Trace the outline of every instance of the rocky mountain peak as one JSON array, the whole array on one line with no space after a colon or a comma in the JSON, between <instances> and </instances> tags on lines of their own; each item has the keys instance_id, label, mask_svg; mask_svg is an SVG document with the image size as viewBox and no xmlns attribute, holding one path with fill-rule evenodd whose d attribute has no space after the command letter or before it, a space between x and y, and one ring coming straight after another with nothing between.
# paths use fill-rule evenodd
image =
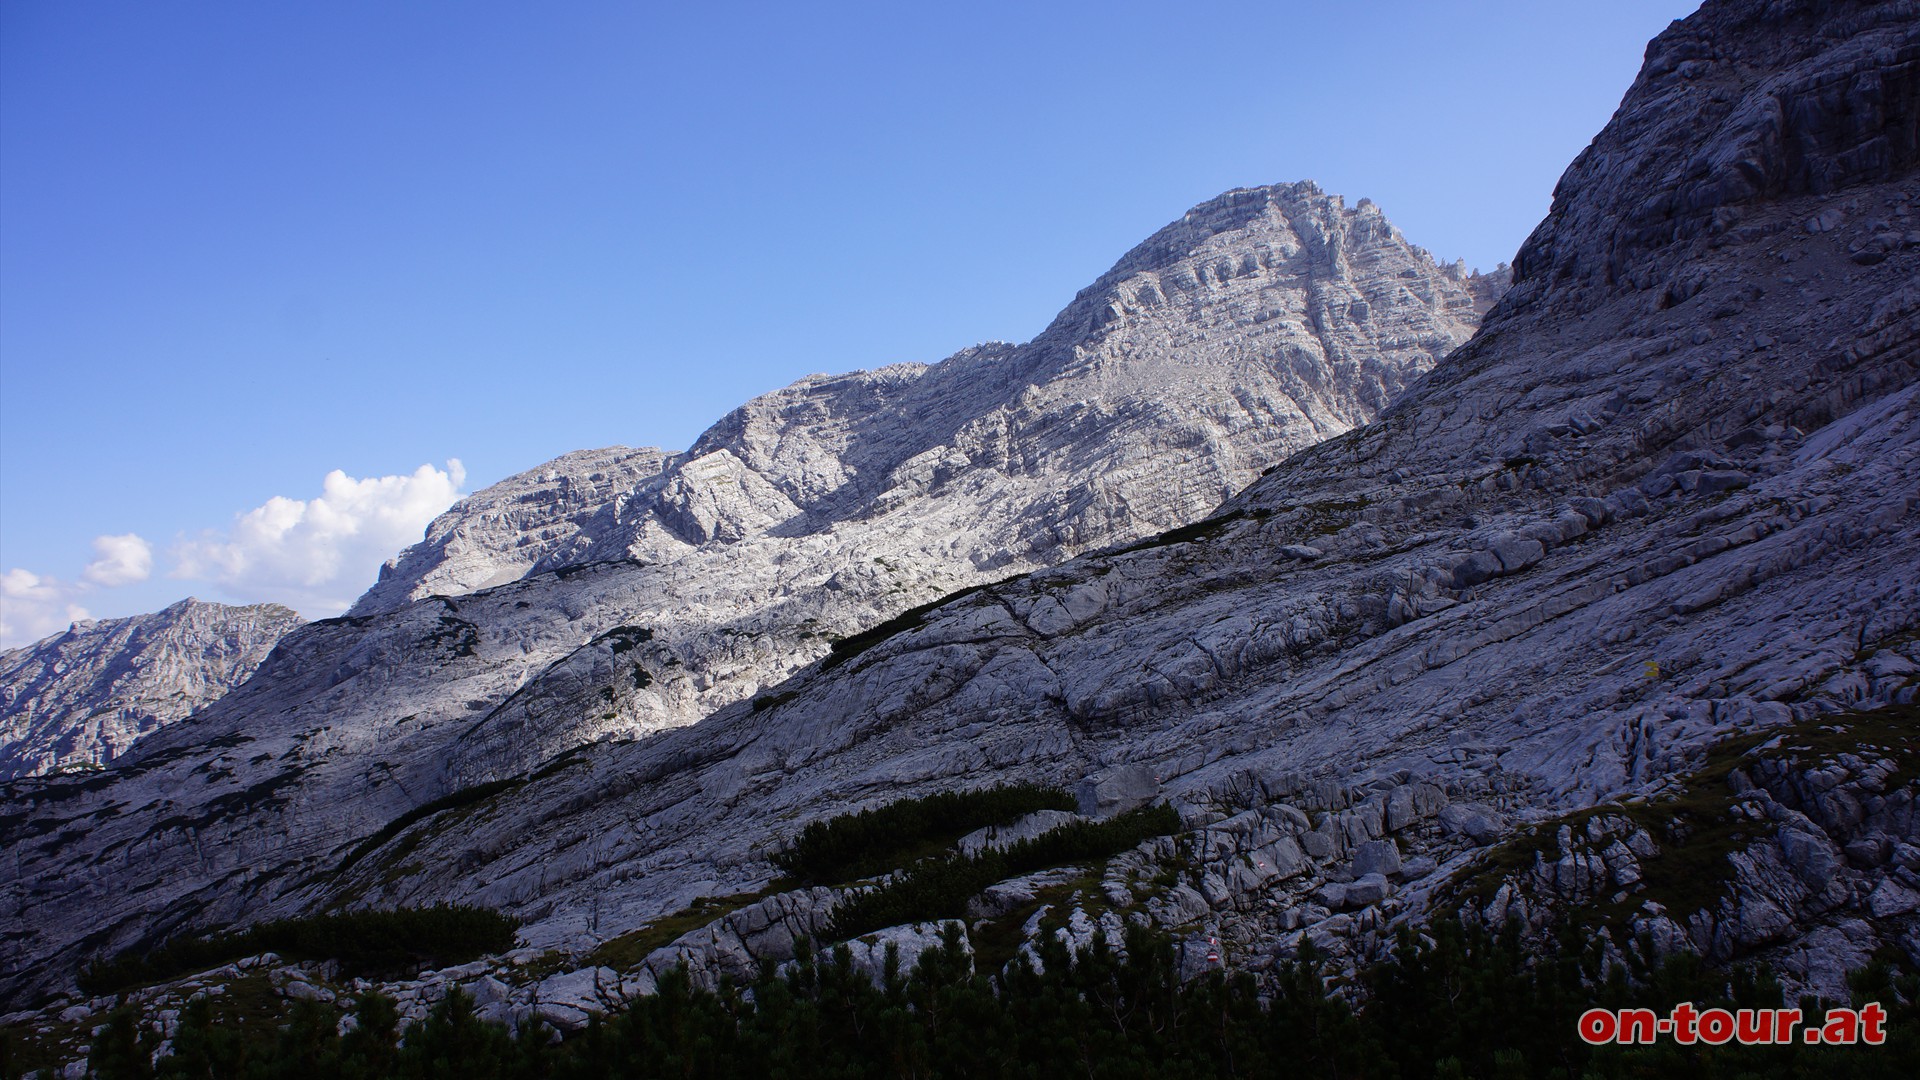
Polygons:
<instances>
[{"instance_id":1,"label":"rocky mountain peak","mask_svg":"<svg viewBox=\"0 0 1920 1080\"><path fill-rule=\"evenodd\" d=\"M153 614L117 619L79 621L67 631L30 646L0 653L0 779L40 775L57 769L101 766L112 761L143 736L182 719L225 694L251 676L281 637L304 622L293 610L271 604L236 607L187 598Z\"/></svg>"},{"instance_id":2,"label":"rocky mountain peak","mask_svg":"<svg viewBox=\"0 0 1920 1080\"><path fill-rule=\"evenodd\" d=\"M675 963L707 980L752 973L832 926L835 888L786 889L768 856L810 820L915 795L1013 781L1073 784L1090 814L1158 798L1178 809L1178 833L1119 854L1100 876L1023 874L968 898L967 915L1024 935L1043 894L1079 936L1124 911L1258 972L1311 947L1348 969L1384 955L1395 925L1454 912L1543 936L1565 903L1614 904L1619 941L1771 962L1794 986L1839 993L1834 960L1913 941L1919 844L1908 732L1846 733L1916 702L1920 485L1920 178L1906 149L1919 26L1912 3L1712 1L1659 42L1614 119L1574 165L1481 331L1424 378L1419 374L1493 294L1406 244L1376 214L1297 186L1229 193L1149 238L1025 345L980 347L937 364L808 379L747 404L686 453L593 451L480 493L433 528L353 615L290 633L252 681L99 777L20 782L4 840L16 873L0 885L0 991L23 996L58 982L89 954L178 932L336 908L457 901L509 911L549 977L506 970L496 1005L585 1023L587 987L643 994ZM714 919L647 955L599 963L606 941L698 909Z\"/></svg>"}]
</instances>

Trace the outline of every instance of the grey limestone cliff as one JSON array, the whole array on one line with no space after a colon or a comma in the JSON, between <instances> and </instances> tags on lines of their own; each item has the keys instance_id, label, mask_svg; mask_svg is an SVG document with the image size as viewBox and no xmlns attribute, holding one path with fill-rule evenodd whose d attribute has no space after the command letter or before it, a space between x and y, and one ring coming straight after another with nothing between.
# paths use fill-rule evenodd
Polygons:
<instances>
[{"instance_id":1,"label":"grey limestone cliff","mask_svg":"<svg viewBox=\"0 0 1920 1080\"><path fill-rule=\"evenodd\" d=\"M744 543L772 550L806 537L834 535L842 547L863 541L879 554L938 563L958 558L983 569L1053 562L1084 548L1191 520L1286 454L1364 422L1467 335L1504 285L1505 274L1471 275L1458 265L1443 267L1409 244L1369 200L1353 208L1305 183L1231 192L1193 210L1130 252L1027 345L978 345L937 364L902 364L840 376L815 376L745 404L680 454L618 448L570 454L470 497L433 523L422 543L399 555L349 614L361 617L431 595L455 595L584 562L624 559L664 565Z\"/></svg>"},{"instance_id":2,"label":"grey limestone cliff","mask_svg":"<svg viewBox=\"0 0 1920 1080\"><path fill-rule=\"evenodd\" d=\"M76 622L69 630L29 646L0 653L0 779L39 775L60 768L101 766L114 760L141 737L186 717L249 678L280 638L304 621L294 612L278 605L230 606L188 599L148 616Z\"/></svg>"},{"instance_id":3,"label":"grey limestone cliff","mask_svg":"<svg viewBox=\"0 0 1920 1080\"><path fill-rule=\"evenodd\" d=\"M165 730L109 777L11 786L0 959L16 997L50 987L89 952L334 904L481 902L524 918L523 943L578 968L514 993L524 1009L585 1000L578 988L642 991L672 961L709 974L748 971L825 926L816 892L778 892L729 913L624 972L588 962L593 946L706 898L775 888L769 853L810 819L915 793L1015 780L1080 783L1091 811L1140 791L1176 804L1187 835L1130 851L1104 871L1105 913L1076 910L1056 932L1083 936L1122 907L1175 933L1215 936L1234 963L1258 970L1311 941L1326 955L1356 959L1489 865L1484 851L1535 836L1532 869L1474 901L1486 918L1536 920L1528 898L1590 894L1643 908L1649 932L1717 957L1772 956L1798 985L1831 990L1834 971L1809 959L1825 941L1920 952L1920 786L1893 769L1920 662L1920 192L1920 7L1910 2L1714 0L1658 37L1616 117L1571 167L1478 334L1424 377L1375 372L1339 344L1376 318L1377 300L1297 275L1291 318L1262 318L1261 259L1213 258L1209 243L1254 228L1328 266L1284 202L1323 199L1294 188L1228 195L1142 246L1029 347L984 347L947 364L806 382L738 412L624 503L542 509L552 537L523 551L509 529L437 527L354 616L303 629L244 687L190 723ZM1672 834L1640 834L1665 795L1694 783L1731 738L1754 742L1727 810L1748 822L1723 889L1672 911L1645 884ZM1126 342L1195 381L1245 365L1257 330L1266 356L1314 348L1360 388L1344 413L1286 364L1265 372L1293 404L1250 407L1131 383ZM1334 436L1311 446L1263 434L1272 462L1199 454L1207 430L1269 432L1265 416ZM882 524L963 538L983 518L993 527L935 559L867 551ZM1088 522L1169 523L1239 475L1252 480L1205 522L1134 541ZM600 715L614 732L634 695L679 701L647 738L582 745ZM862 459L846 400L930 434ZM1045 529L1010 530L999 492L1031 506L1030 469L1052 461ZM1795 751L1793 742L1868 716L1894 731L1842 750ZM969 919L1001 918L1049 882L1001 882L970 907ZM378 830L427 798L485 779L469 806ZM975 429L917 389L963 372ZM984 583L910 617L873 624L932 591ZM781 468L783 416L818 418ZM779 626L850 637L796 646ZM1350 239L1367 213L1337 209Z\"/></svg>"},{"instance_id":4,"label":"grey limestone cliff","mask_svg":"<svg viewBox=\"0 0 1920 1080\"><path fill-rule=\"evenodd\" d=\"M1196 208L1126 255L1028 345L979 345L940 362L810 378L745 404L681 454L617 448L571 454L470 496L435 522L345 617L312 624L289 636L251 682L197 717L190 730L157 733L99 788L118 806L154 805L134 791L169 790L167 826L136 845L162 883L88 932L94 942L258 910L264 897L332 864L370 833L411 808L471 785L511 779L597 740L631 738L690 723L730 703L744 703L850 637L920 602L1190 521L1288 454L1364 422L1468 335L1506 280L1440 264L1407 242L1370 202L1354 207L1303 183L1235 191ZM9 793L16 805L52 811L64 789L32 786ZM13 887L35 894L52 883L26 856ZM183 789L161 778L182 765L213 779ZM230 860L250 884L209 886ZM123 857L133 851L101 833L95 838Z\"/></svg>"}]
</instances>

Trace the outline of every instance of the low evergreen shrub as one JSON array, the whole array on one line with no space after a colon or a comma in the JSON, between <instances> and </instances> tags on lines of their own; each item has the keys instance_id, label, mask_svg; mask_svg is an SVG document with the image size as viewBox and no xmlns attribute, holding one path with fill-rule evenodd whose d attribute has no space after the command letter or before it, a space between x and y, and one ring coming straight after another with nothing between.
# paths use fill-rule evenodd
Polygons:
<instances>
[{"instance_id":1,"label":"low evergreen shrub","mask_svg":"<svg viewBox=\"0 0 1920 1080\"><path fill-rule=\"evenodd\" d=\"M1072 810L1078 805L1072 794L1061 788L1029 784L1015 784L971 791L947 792L900 800L886 805L808 824L787 846L773 856L773 862L791 876L815 884L835 884L897 869L915 856L936 850L979 828L1010 822L1024 815L1043 809Z\"/></svg>"},{"instance_id":2,"label":"low evergreen shrub","mask_svg":"<svg viewBox=\"0 0 1920 1080\"><path fill-rule=\"evenodd\" d=\"M399 972L422 965L445 966L512 949L518 920L489 909L459 905L437 905L429 907L351 912L273 921L235 932L174 938L151 950L130 950L87 966L80 975L80 989L95 996L187 975L260 953L273 952L293 960L335 960L350 973L374 975Z\"/></svg>"},{"instance_id":3,"label":"low evergreen shrub","mask_svg":"<svg viewBox=\"0 0 1920 1080\"><path fill-rule=\"evenodd\" d=\"M1843 1077L1859 1080L1920 1076L1920 985L1903 958L1885 958L1855 976L1855 1003L1878 999L1890 1012L1886 1045L1849 1047L1704 1045L1587 1046L1574 1033L1578 1014L1591 1006L1777 1007L1781 989L1762 971L1712 971L1687 956L1594 982L1596 952L1578 941L1537 954L1506 938L1442 922L1422 936L1404 935L1390 960L1361 968L1350 987L1367 1003L1356 1012L1321 973L1313 950L1277 964L1264 986L1243 973L1182 978L1174 944L1166 935L1131 926L1120 950L1100 938L1078 953L1048 935L1038 942L1038 964L1019 957L1003 972L976 972L955 930L908 975L891 969L879 980L853 965L844 947L824 956L803 951L794 963L745 987L696 988L680 970L662 977L659 990L559 1041L536 1022L517 1037L475 1016L472 1002L456 990L397 1039L393 1003L373 993L357 1001L358 1027L342 1036L328 1008L300 1001L281 1019L238 1033L211 1023L203 1005L184 1009L170 1056L151 1061L159 1036L136 1029L131 1008L117 1012L93 1042L91 1070L104 1080L156 1077L470 1077L503 1080L779 1077L809 1079L1092 1076L1122 1080L1291 1076L1341 1078L1541 1077L1574 1080Z\"/></svg>"},{"instance_id":4,"label":"low evergreen shrub","mask_svg":"<svg viewBox=\"0 0 1920 1080\"><path fill-rule=\"evenodd\" d=\"M828 937L846 939L889 926L964 916L967 901L991 884L1012 877L1067 864L1108 859L1152 837L1172 834L1181 828L1177 812L1165 804L1134 809L1103 821L1075 821L999 850L987 850L971 855L951 853L918 862L873 889L847 896L833 911Z\"/></svg>"}]
</instances>

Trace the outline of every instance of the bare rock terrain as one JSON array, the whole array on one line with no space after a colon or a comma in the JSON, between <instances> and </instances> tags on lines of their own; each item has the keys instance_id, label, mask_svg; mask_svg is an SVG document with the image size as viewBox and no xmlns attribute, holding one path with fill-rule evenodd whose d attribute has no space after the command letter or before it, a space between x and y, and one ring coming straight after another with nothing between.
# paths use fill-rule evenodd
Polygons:
<instances>
[{"instance_id":1,"label":"bare rock terrain","mask_svg":"<svg viewBox=\"0 0 1920 1080\"><path fill-rule=\"evenodd\" d=\"M87 954L205 928L346 905L476 902L522 917L522 952L413 989L497 978L501 1016L581 1016L681 964L712 977L751 969L825 929L831 893L778 888L769 855L809 820L910 795L1017 780L1078 785L1087 814L1163 798L1180 810L1182 831L1112 859L1091 889L1042 873L977 896L968 918L1081 941L1139 919L1207 944L1182 955L1259 971L1311 941L1322 954L1357 963L1398 923L1458 910L1541 929L1583 904L1617 905L1618 923L1720 960L1772 957L1796 985L1831 992L1847 958L1888 945L1920 959L1920 788L1911 761L1920 637L1920 6L1905 0L1712 0L1658 37L1615 117L1570 167L1479 333L1395 399L1393 378L1341 353L1318 277L1299 278L1297 316L1263 318L1262 256L1214 254L1241 234L1328 265L1309 235L1393 235L1300 186L1224 195L1136 250L1028 347L986 346L937 366L810 381L747 406L623 499L595 503L657 462L629 451L597 452L439 522L350 617L300 630L244 688L97 777L16 782L7 789L0 988L22 999L54 989ZM607 967L597 948L710 897L741 899L639 962ZM1284 361L1296 343L1371 385L1342 413ZM1129 381L1126 345L1198 366L1190 396ZM1205 372L1274 380L1292 406L1226 406ZM1207 519L1150 536L1234 482L1236 466L1256 475ZM1345 326L1371 326L1383 301L1341 291ZM893 449L868 459L857 416L881 416ZM1225 453L1226 433L1258 431L1267 465ZM944 378L991 403L950 416ZM1466 318L1475 290L1457 277L1444 309ZM404 811L461 788L471 797L404 821ZM910 946L934 930L898 926L883 939ZM944 562L913 554L958 535ZM816 418L788 448L788 417ZM945 603L899 614L941 588Z\"/></svg>"},{"instance_id":2,"label":"bare rock terrain","mask_svg":"<svg viewBox=\"0 0 1920 1080\"><path fill-rule=\"evenodd\" d=\"M101 766L115 759L140 738L216 700L251 675L281 637L303 623L297 614L279 605L230 606L187 599L149 616L77 622L70 630L25 648L0 652L0 779L39 775L60 768Z\"/></svg>"},{"instance_id":3,"label":"bare rock terrain","mask_svg":"<svg viewBox=\"0 0 1920 1080\"><path fill-rule=\"evenodd\" d=\"M467 497L430 526L345 617L312 623L286 638L253 679L177 733L150 734L134 760L85 789L135 813L117 838L98 831L69 849L74 829L54 826L74 788L28 786L8 792L27 837L52 827L57 857L135 857L160 874L154 887L120 897L85 945L265 913L262 890L300 889L392 819L476 785L509 782L584 747L684 726L731 703L768 703L762 691L851 638L917 604L1196 519L1286 455L1365 422L1467 336L1505 286L1505 272L1476 276L1413 248L1370 202L1354 207L1301 183L1231 192L1194 209L1131 251L1028 345L982 344L939 363L808 378L738 408L682 454L620 448L573 453ZM21 862L18 897L67 888ZM30 916L33 938L53 928Z\"/></svg>"}]
</instances>

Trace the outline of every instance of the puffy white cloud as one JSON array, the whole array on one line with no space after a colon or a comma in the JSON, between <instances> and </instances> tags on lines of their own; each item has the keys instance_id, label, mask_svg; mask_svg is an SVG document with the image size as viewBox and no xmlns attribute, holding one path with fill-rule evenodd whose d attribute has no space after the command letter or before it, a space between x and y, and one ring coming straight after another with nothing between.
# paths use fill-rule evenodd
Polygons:
<instances>
[{"instance_id":1,"label":"puffy white cloud","mask_svg":"<svg viewBox=\"0 0 1920 1080\"><path fill-rule=\"evenodd\" d=\"M29 644L65 629L72 622L90 617L87 610L75 602L85 586L35 574L22 568L13 568L0 575L0 648L9 648Z\"/></svg>"},{"instance_id":2,"label":"puffy white cloud","mask_svg":"<svg viewBox=\"0 0 1920 1080\"><path fill-rule=\"evenodd\" d=\"M444 470L423 464L410 475L355 479L336 469L325 476L320 496L307 500L276 496L260 506L240 514L226 532L209 531L179 543L170 551L175 564L169 577L210 581L247 602L273 601L290 605L312 619L338 614L375 580L379 565L402 548L421 539L426 525L459 497L466 470L458 459L449 459Z\"/></svg>"},{"instance_id":3,"label":"puffy white cloud","mask_svg":"<svg viewBox=\"0 0 1920 1080\"><path fill-rule=\"evenodd\" d=\"M281 602L312 618L336 615L375 580L380 563L421 537L427 524L459 497L466 473L459 459L450 459L443 470L425 464L411 474L355 479L336 469L325 476L319 496L304 500L276 496L255 509L236 515L231 528L180 540L172 550L171 578L204 581L238 603ZM0 649L27 645L65 629L70 623L92 617L80 601L99 591L148 581L155 565L152 545L136 533L98 536L92 543L94 556L75 581L55 578L15 567L0 575Z\"/></svg>"},{"instance_id":4,"label":"puffy white cloud","mask_svg":"<svg viewBox=\"0 0 1920 1080\"><path fill-rule=\"evenodd\" d=\"M86 581L103 586L112 587L144 581L150 576L153 564L152 546L137 534L129 533L121 535L104 535L96 538L92 544L98 557L84 568L82 575Z\"/></svg>"},{"instance_id":5,"label":"puffy white cloud","mask_svg":"<svg viewBox=\"0 0 1920 1080\"><path fill-rule=\"evenodd\" d=\"M74 622L92 617L79 600L99 586L111 587L135 583L150 577L153 563L151 545L136 534L98 536L92 543L96 558L84 567L81 581L70 581L38 574L17 566L0 575L0 648L21 647L62 631Z\"/></svg>"}]
</instances>

